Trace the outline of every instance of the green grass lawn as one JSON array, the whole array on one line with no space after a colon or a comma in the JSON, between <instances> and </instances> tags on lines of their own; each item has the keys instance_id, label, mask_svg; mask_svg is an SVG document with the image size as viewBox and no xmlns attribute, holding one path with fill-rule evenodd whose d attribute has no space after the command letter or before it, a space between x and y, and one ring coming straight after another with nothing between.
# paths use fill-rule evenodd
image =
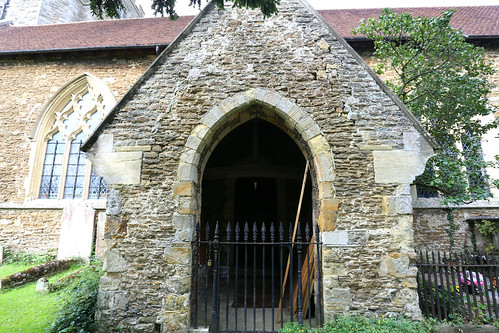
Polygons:
<instances>
[{"instance_id":1,"label":"green grass lawn","mask_svg":"<svg viewBox=\"0 0 499 333\"><path fill-rule=\"evenodd\" d=\"M21 332L31 333L42 332L51 324L55 311L59 302L58 296L59 292L44 294L36 293L36 281L20 287L0 291L0 333ZM59 273L48 278L51 284L62 277L72 273L82 267L77 264L73 264L69 270ZM6 276L16 272L15 269L20 264L10 264L0 266L0 276L5 272L14 270L13 272L5 275ZM12 267L3 267L5 266L14 266Z\"/></svg>"},{"instance_id":2,"label":"green grass lawn","mask_svg":"<svg viewBox=\"0 0 499 333\"><path fill-rule=\"evenodd\" d=\"M12 263L10 264L6 264L0 265L0 278L6 277L12 274L17 273L24 270L35 266L39 264L27 263Z\"/></svg>"}]
</instances>

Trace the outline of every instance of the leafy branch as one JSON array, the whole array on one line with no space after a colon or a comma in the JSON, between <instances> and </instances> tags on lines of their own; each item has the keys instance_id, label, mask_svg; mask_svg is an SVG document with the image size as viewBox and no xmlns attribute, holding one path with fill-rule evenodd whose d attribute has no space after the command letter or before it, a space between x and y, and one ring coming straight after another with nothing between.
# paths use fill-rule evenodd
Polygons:
<instances>
[{"instance_id":1,"label":"leafy branch","mask_svg":"<svg viewBox=\"0 0 499 333\"><path fill-rule=\"evenodd\" d=\"M384 74L388 69L395 73L387 83L441 146L441 150L427 162L426 171L416 179L415 183L438 192L446 205L455 205L487 198L491 196L491 187L499 183L487 175L485 169L499 161L484 161L480 143L481 139L489 130L498 126L498 120L482 124L481 117L491 115L493 111L488 104L487 96L494 85L488 79L496 70L485 58L483 49L467 43L461 31L450 28L450 22L456 10L447 10L438 17L414 17L407 13L397 14L389 9L384 9L380 17L365 20L352 32L362 34L374 41L374 56L378 63L375 67L378 74Z\"/></svg>"},{"instance_id":2,"label":"leafy branch","mask_svg":"<svg viewBox=\"0 0 499 333\"><path fill-rule=\"evenodd\" d=\"M124 10L123 0L90 0L90 6L92 14L101 19L105 16L112 18L119 18L121 17L120 13ZM278 12L277 5L279 5L280 0L233 0L233 7L241 8L260 9L264 17L268 17ZM178 18L178 14L175 10L176 2L178 0L152 0L151 8L153 9L155 15L168 16L172 19ZM201 8L202 0L189 0L189 6ZM212 0L219 8L224 9L226 0Z\"/></svg>"}]
</instances>

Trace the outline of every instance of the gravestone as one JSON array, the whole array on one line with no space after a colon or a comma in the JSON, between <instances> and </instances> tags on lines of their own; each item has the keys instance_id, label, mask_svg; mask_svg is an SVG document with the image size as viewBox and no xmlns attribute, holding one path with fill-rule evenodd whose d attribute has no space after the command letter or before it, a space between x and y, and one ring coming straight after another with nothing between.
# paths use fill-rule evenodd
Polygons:
<instances>
[{"instance_id":1,"label":"gravestone","mask_svg":"<svg viewBox=\"0 0 499 333\"><path fill-rule=\"evenodd\" d=\"M72 258L75 257L87 258L91 255L93 243L94 232L95 210L82 202L76 202L63 209L58 251L58 259Z\"/></svg>"},{"instance_id":2,"label":"gravestone","mask_svg":"<svg viewBox=\"0 0 499 333\"><path fill-rule=\"evenodd\" d=\"M101 257L104 255L105 249L104 235L105 231L106 215L104 212L97 214L97 225L96 229L95 246L95 254L97 257Z\"/></svg>"},{"instance_id":3,"label":"gravestone","mask_svg":"<svg viewBox=\"0 0 499 333\"><path fill-rule=\"evenodd\" d=\"M49 293L49 283L46 277L42 277L37 281L36 288L36 292L41 293Z\"/></svg>"}]
</instances>

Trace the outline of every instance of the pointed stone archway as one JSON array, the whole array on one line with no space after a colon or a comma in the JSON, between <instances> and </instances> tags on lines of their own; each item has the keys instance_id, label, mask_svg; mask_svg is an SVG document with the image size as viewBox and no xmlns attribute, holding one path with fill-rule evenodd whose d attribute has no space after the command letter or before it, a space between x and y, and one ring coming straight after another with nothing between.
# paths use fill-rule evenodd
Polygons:
<instances>
[{"instance_id":1,"label":"pointed stone archway","mask_svg":"<svg viewBox=\"0 0 499 333\"><path fill-rule=\"evenodd\" d=\"M330 211L337 211L332 207L336 205L334 184L335 176L333 155L330 146L319 127L308 113L289 99L273 91L260 88L256 88L237 94L222 101L203 116L188 138L183 152L180 158L174 192L174 196L178 202L177 214L184 215L191 215L196 221L199 217L199 186L201 182L203 170L213 149L222 138L240 124L262 115L242 113L238 112L254 104L262 105L267 120L281 128L295 140L310 164L313 183L316 191L315 196L315 217L322 227L331 220Z\"/></svg>"},{"instance_id":2,"label":"pointed stone archway","mask_svg":"<svg viewBox=\"0 0 499 333\"><path fill-rule=\"evenodd\" d=\"M307 112L289 99L274 91L260 88L255 88L235 95L224 100L215 106L203 116L188 138L183 152L180 158L177 174L177 179L173 193L177 208L174 217L174 222L180 232L190 231L190 237L192 241L196 223L201 220L201 184L205 167L211 154L219 142L229 133L240 125L253 119L260 118L277 126L290 136L295 142L310 165L310 172L312 183L312 202L313 220L319 224L321 231L328 230L334 230L337 211L339 203L335 196L334 182L335 176L333 155L330 146L319 127Z\"/></svg>"}]
</instances>

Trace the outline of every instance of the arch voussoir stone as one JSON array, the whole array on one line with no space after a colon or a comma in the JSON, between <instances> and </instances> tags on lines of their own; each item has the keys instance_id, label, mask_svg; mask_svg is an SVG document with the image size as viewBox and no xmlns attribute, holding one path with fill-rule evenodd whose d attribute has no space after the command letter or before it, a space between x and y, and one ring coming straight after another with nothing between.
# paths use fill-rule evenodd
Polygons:
<instances>
[{"instance_id":1,"label":"arch voussoir stone","mask_svg":"<svg viewBox=\"0 0 499 333\"><path fill-rule=\"evenodd\" d=\"M289 99L272 90L261 88L253 88L225 99L210 109L200 120L200 124L195 127L187 140L184 151L180 159L177 175L177 182L189 182L200 183L199 163L201 163L201 153L206 147L210 147L222 138L213 138L213 133L237 112L253 104L261 105L271 112L275 112L279 116L284 119L284 125L290 132L294 132L301 136L302 142L306 143L312 155L311 158L316 171L317 183L330 182L335 180L334 163L330 146L316 123L308 113ZM334 190L330 190L328 196L334 195ZM325 186L319 186L319 190Z\"/></svg>"}]
</instances>

